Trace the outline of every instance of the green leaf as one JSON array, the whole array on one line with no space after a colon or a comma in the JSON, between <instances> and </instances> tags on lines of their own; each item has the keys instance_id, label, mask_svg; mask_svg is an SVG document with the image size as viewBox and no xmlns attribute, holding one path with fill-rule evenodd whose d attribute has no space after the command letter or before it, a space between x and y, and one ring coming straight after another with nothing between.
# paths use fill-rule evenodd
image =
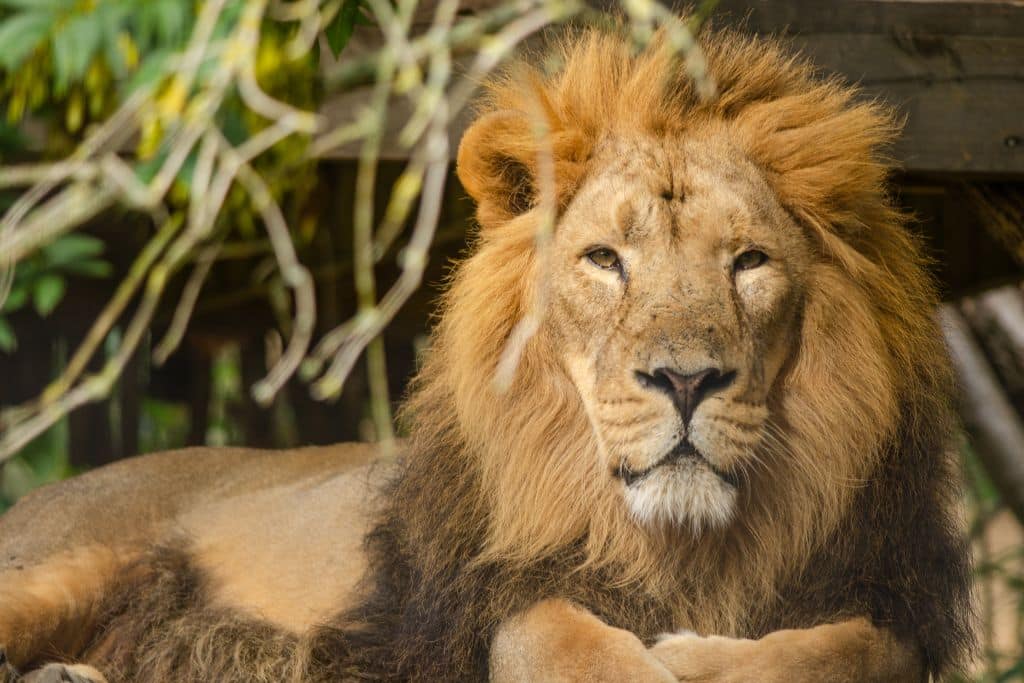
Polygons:
<instances>
[{"instance_id":1,"label":"green leaf","mask_svg":"<svg viewBox=\"0 0 1024 683\"><path fill-rule=\"evenodd\" d=\"M0 311L7 313L13 313L23 307L27 300L28 296L28 291L26 287L16 285L10 291L6 300L2 306L0 306Z\"/></svg>"},{"instance_id":2,"label":"green leaf","mask_svg":"<svg viewBox=\"0 0 1024 683\"><path fill-rule=\"evenodd\" d=\"M103 29L100 18L95 13L74 16L52 40L53 54L54 86L57 93L64 93L70 83L80 80L100 45Z\"/></svg>"},{"instance_id":3,"label":"green leaf","mask_svg":"<svg viewBox=\"0 0 1024 683\"><path fill-rule=\"evenodd\" d=\"M134 169L135 174L139 181L147 184L151 182L167 160L168 152L165 144L153 157L137 164Z\"/></svg>"},{"instance_id":4,"label":"green leaf","mask_svg":"<svg viewBox=\"0 0 1024 683\"><path fill-rule=\"evenodd\" d=\"M98 238L90 235L75 233L71 233L63 236L42 250L49 263L55 265L65 265L81 260L97 256L103 253L105 246L104 242Z\"/></svg>"},{"instance_id":5,"label":"green leaf","mask_svg":"<svg viewBox=\"0 0 1024 683\"><path fill-rule=\"evenodd\" d=\"M8 321L2 316L0 316L0 351L10 354L14 352L17 348L17 340L12 327Z\"/></svg>"},{"instance_id":6,"label":"green leaf","mask_svg":"<svg viewBox=\"0 0 1024 683\"><path fill-rule=\"evenodd\" d=\"M113 268L110 263L100 260L86 260L68 264L63 267L64 272L71 274L94 278L106 278L112 276Z\"/></svg>"},{"instance_id":7,"label":"green leaf","mask_svg":"<svg viewBox=\"0 0 1024 683\"><path fill-rule=\"evenodd\" d=\"M170 50L158 50L147 55L144 59L141 66L131 79L126 83L126 95L130 94L142 87L153 86L165 75L168 60L174 53Z\"/></svg>"},{"instance_id":8,"label":"green leaf","mask_svg":"<svg viewBox=\"0 0 1024 683\"><path fill-rule=\"evenodd\" d=\"M0 0L0 7L7 7L21 9L50 9L50 10L70 7L75 0Z\"/></svg>"},{"instance_id":9,"label":"green leaf","mask_svg":"<svg viewBox=\"0 0 1024 683\"><path fill-rule=\"evenodd\" d=\"M339 56L349 41L353 33L355 25L359 15L360 0L345 0L334 19L325 31L328 42L335 57Z\"/></svg>"},{"instance_id":10,"label":"green leaf","mask_svg":"<svg viewBox=\"0 0 1024 683\"><path fill-rule=\"evenodd\" d=\"M36 282L33 292L33 302L36 310L40 316L46 317L52 312L63 297L66 290L66 284L64 278L60 275L51 273L43 276Z\"/></svg>"},{"instance_id":11,"label":"green leaf","mask_svg":"<svg viewBox=\"0 0 1024 683\"><path fill-rule=\"evenodd\" d=\"M0 24L0 43L3 47L0 51L0 66L8 72L12 71L20 65L44 39L52 25L54 19L50 14L43 11L32 11L18 14Z\"/></svg>"},{"instance_id":12,"label":"green leaf","mask_svg":"<svg viewBox=\"0 0 1024 683\"><path fill-rule=\"evenodd\" d=\"M156 20L156 35L161 44L168 46L176 46L183 40L190 21L190 11L191 3L180 0L157 0L151 4Z\"/></svg>"},{"instance_id":13,"label":"green leaf","mask_svg":"<svg viewBox=\"0 0 1024 683\"><path fill-rule=\"evenodd\" d=\"M117 78L124 78L128 73L128 66L125 61L119 42L124 26L126 18L129 16L130 8L123 4L111 3L102 3L95 8L97 18L102 30L102 43L105 59L107 64Z\"/></svg>"}]
</instances>

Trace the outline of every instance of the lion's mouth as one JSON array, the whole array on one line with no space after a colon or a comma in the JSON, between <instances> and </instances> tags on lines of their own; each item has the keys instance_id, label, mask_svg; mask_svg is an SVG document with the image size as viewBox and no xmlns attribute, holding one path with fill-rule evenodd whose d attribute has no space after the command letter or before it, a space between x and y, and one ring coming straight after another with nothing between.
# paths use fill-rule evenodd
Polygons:
<instances>
[{"instance_id":1,"label":"lion's mouth","mask_svg":"<svg viewBox=\"0 0 1024 683\"><path fill-rule=\"evenodd\" d=\"M684 438L676 446L657 462L646 468L639 470L632 469L624 461L615 472L622 479L626 486L631 486L639 482L656 470L663 467L676 465L683 462L692 461L704 466L726 483L734 487L738 487L738 482L734 474L718 469L707 460L693 445L688 439Z\"/></svg>"}]
</instances>

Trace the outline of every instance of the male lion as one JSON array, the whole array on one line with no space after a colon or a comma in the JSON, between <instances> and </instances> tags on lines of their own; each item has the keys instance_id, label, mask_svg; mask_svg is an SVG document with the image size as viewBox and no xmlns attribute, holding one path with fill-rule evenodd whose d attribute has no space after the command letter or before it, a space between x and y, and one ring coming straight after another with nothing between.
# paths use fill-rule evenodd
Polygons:
<instances>
[{"instance_id":1,"label":"male lion","mask_svg":"<svg viewBox=\"0 0 1024 683\"><path fill-rule=\"evenodd\" d=\"M896 132L890 113L765 41L712 31L700 38L718 97L703 100L662 38L637 55L620 36L589 30L563 42L554 74L519 65L493 84L459 150L458 175L478 205L479 238L453 277L430 352L404 412L411 434L398 465L375 464L372 448L347 446L289 451L195 450L149 456L113 465L30 495L0 521L0 641L26 680L263 681L356 679L550 681L916 681L960 665L971 648L968 551L957 524L949 364L932 313L936 301L918 245L884 191L888 165L880 151ZM540 300L544 315L505 391L492 381L514 329ZM557 225L546 244L535 239L549 204L557 208Z\"/></svg>"}]
</instances>

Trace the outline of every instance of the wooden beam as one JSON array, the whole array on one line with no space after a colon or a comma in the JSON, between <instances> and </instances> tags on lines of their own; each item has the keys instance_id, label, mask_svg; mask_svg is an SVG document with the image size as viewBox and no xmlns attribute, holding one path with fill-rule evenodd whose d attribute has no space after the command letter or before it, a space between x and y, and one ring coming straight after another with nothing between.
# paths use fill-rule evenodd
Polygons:
<instances>
[{"instance_id":1,"label":"wooden beam","mask_svg":"<svg viewBox=\"0 0 1024 683\"><path fill-rule=\"evenodd\" d=\"M945 0L721 0L712 20L719 24L741 25L757 33L785 36L825 71L838 73L862 86L866 97L877 97L896 105L906 117L906 128L893 153L908 172L985 174L1003 177L1024 177L1024 4L1021 0L960 2ZM358 91L332 101L325 110L333 120L345 120L366 101L366 92ZM394 143L408 108L398 102L382 153L385 158L404 158L405 152ZM469 117L464 115L451 127L453 151ZM358 154L356 146L339 150L334 156L348 159ZM614 0L597 0L597 5L616 6ZM485 5L494 0L476 0L474 5Z\"/></svg>"},{"instance_id":2,"label":"wooden beam","mask_svg":"<svg viewBox=\"0 0 1024 683\"><path fill-rule=\"evenodd\" d=\"M1024 1L876 0L721 0L716 11L717 22L744 24L754 32L785 36L824 70L840 74L863 87L866 96L880 98L896 106L906 117L906 128L894 154L909 172L969 173L1024 176Z\"/></svg>"}]
</instances>

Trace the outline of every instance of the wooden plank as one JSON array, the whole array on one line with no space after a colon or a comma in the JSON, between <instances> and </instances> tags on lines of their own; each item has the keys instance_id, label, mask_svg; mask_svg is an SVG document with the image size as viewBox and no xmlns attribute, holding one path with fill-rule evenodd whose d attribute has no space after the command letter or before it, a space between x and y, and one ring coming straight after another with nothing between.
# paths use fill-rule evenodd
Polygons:
<instances>
[{"instance_id":1,"label":"wooden plank","mask_svg":"<svg viewBox=\"0 0 1024 683\"><path fill-rule=\"evenodd\" d=\"M1024 2L963 2L908 0L845 0L825 3L812 0L763 0L751 3L738 0L721 0L717 14L720 22L744 24L755 32L785 36L825 71L838 73L863 87L866 97L878 97L896 106L906 117L906 128L893 153L909 172L967 173L1024 176Z\"/></svg>"},{"instance_id":2,"label":"wooden plank","mask_svg":"<svg viewBox=\"0 0 1024 683\"><path fill-rule=\"evenodd\" d=\"M1024 177L1024 2L992 0L965 2L938 0L721 0L714 16L715 23L741 25L754 32L784 36L827 72L835 72L862 86L866 97L880 98L898 107L906 116L906 130L893 153L908 172L997 175L1003 177ZM383 144L383 158L402 159L407 153L397 145L398 131L410 112L406 103L397 100ZM333 121L347 120L368 100L365 89L332 100L324 110ZM451 128L453 152L470 116L463 114ZM331 156L350 159L358 154L358 146L348 146ZM605 6L615 6L613 0L600 0ZM364 50L372 48L372 40L363 43Z\"/></svg>"},{"instance_id":3,"label":"wooden plank","mask_svg":"<svg viewBox=\"0 0 1024 683\"><path fill-rule=\"evenodd\" d=\"M721 0L716 4L715 15L720 18L746 17L750 29L761 32L814 33L900 33L931 35L973 35L987 37L1020 37L1024 13L1024 2L1018 0Z\"/></svg>"}]
</instances>

